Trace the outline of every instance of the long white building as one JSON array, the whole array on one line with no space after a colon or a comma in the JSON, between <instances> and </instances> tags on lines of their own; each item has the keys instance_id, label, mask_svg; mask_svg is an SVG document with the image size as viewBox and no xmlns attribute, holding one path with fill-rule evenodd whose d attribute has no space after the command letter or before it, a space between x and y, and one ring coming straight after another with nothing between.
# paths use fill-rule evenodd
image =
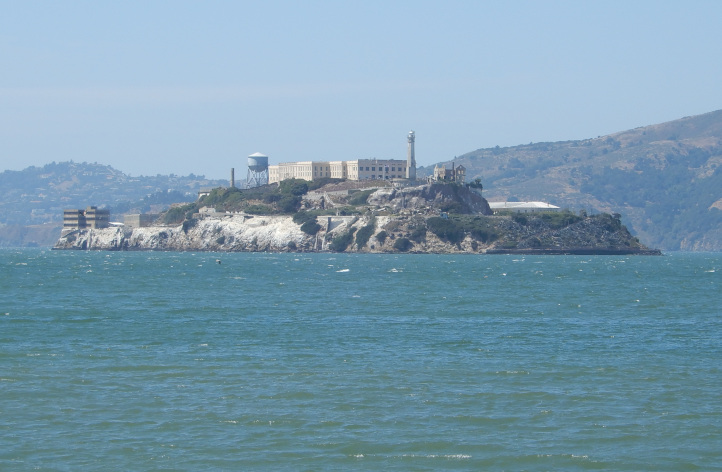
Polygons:
<instances>
[{"instance_id":1,"label":"long white building","mask_svg":"<svg viewBox=\"0 0 722 472\"><path fill-rule=\"evenodd\" d=\"M560 207L544 202L488 202L491 210L495 213L506 211L521 213L528 213L551 212L559 211Z\"/></svg>"},{"instance_id":2,"label":"long white building","mask_svg":"<svg viewBox=\"0 0 722 472\"><path fill-rule=\"evenodd\" d=\"M379 179L384 180L402 178L406 178L407 172L407 161L391 159L360 159L348 161L308 161L281 163L269 166L269 184L292 178L302 179L310 181L326 177L353 180L369 180Z\"/></svg>"},{"instance_id":3,"label":"long white building","mask_svg":"<svg viewBox=\"0 0 722 472\"><path fill-rule=\"evenodd\" d=\"M408 151L406 160L394 159L361 159L345 161L307 161L282 163L268 166L269 176L268 180L269 184L292 178L308 180L310 181L326 177L353 180L375 180L408 179L415 180L416 172L416 165L414 148L415 136L412 130L408 136Z\"/></svg>"}]
</instances>

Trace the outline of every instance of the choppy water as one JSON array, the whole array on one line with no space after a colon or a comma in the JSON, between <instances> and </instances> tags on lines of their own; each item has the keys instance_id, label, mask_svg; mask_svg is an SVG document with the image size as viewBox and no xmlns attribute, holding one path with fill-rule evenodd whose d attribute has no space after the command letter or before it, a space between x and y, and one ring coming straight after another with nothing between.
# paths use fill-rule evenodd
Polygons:
<instances>
[{"instance_id":1,"label":"choppy water","mask_svg":"<svg viewBox=\"0 0 722 472\"><path fill-rule=\"evenodd\" d=\"M722 254L674 254L662 257L644 257L230 254L63 252L36 250L1 250L0 259L0 470L703 470L722 470Z\"/></svg>"}]
</instances>

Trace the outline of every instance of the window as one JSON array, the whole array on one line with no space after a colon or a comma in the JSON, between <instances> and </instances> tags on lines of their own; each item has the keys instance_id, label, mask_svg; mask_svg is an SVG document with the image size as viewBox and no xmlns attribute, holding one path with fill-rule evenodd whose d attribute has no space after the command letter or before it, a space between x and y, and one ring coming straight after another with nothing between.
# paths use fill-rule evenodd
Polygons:
<instances>
[{"instance_id":1,"label":"window","mask_svg":"<svg viewBox=\"0 0 722 472\"><path fill-rule=\"evenodd\" d=\"M377 169L375 167L371 167L371 170L374 171Z\"/></svg>"},{"instance_id":2,"label":"window","mask_svg":"<svg viewBox=\"0 0 722 472\"><path fill-rule=\"evenodd\" d=\"M395 167L392 166L391 169L391 171L395 171Z\"/></svg>"}]
</instances>

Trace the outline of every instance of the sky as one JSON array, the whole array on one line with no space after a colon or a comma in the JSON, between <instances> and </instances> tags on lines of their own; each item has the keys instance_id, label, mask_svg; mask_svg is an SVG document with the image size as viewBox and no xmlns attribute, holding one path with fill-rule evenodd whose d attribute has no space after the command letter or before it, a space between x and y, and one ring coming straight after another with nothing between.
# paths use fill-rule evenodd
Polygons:
<instances>
[{"instance_id":1,"label":"sky","mask_svg":"<svg viewBox=\"0 0 722 472\"><path fill-rule=\"evenodd\" d=\"M301 1L72 1L0 0L0 172L71 160L109 165L130 175L191 174L226 179L233 167L237 178L245 178L248 155L259 151L269 156L269 163L310 160L406 159L406 133L415 130L417 165L428 166L481 148L589 138L722 109L722 1L577 1Z\"/></svg>"}]
</instances>

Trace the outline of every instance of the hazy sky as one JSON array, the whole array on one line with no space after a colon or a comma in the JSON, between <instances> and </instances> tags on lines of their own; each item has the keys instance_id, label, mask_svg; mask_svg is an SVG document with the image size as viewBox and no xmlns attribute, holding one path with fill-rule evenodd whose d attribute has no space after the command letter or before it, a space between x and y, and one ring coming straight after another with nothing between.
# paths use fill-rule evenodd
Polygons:
<instances>
[{"instance_id":1,"label":"hazy sky","mask_svg":"<svg viewBox=\"0 0 722 472\"><path fill-rule=\"evenodd\" d=\"M66 1L0 0L0 171L69 160L105 163L132 175L198 174L225 179L234 166L237 178L245 177L247 156L257 151L267 154L271 164L285 161L372 158L405 158L407 131L415 129L417 164L430 165L479 148L586 138L722 109L722 1L435 1L292 2L256 1Z\"/></svg>"}]
</instances>

